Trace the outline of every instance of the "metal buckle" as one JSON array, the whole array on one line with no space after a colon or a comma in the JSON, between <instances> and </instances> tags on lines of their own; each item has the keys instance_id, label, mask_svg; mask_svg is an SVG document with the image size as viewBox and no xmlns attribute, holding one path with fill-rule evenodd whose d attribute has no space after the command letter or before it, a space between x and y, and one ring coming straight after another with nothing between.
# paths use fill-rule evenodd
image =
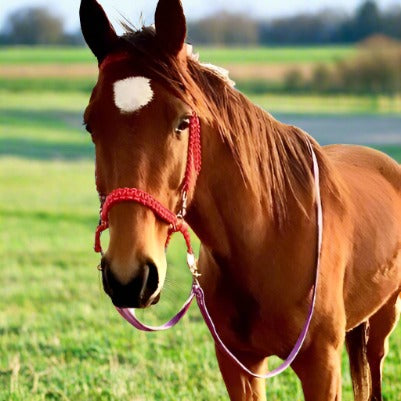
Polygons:
<instances>
[{"instance_id":1,"label":"metal buckle","mask_svg":"<svg viewBox=\"0 0 401 401\"><path fill-rule=\"evenodd\" d=\"M187 256L187 264L192 275L195 281L197 281L198 278L201 277L201 274L199 273L195 257L193 253L189 253L188 251Z\"/></svg>"},{"instance_id":2,"label":"metal buckle","mask_svg":"<svg viewBox=\"0 0 401 401\"><path fill-rule=\"evenodd\" d=\"M182 192L181 206L181 210L178 212L177 217L179 219L184 219L187 213L187 205L188 199L186 190Z\"/></svg>"}]
</instances>

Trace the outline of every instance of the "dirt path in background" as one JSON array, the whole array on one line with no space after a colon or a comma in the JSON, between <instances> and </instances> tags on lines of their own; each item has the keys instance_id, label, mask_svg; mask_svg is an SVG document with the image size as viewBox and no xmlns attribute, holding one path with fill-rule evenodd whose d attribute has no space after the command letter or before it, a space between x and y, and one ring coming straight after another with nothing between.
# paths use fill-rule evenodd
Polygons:
<instances>
[{"instance_id":1,"label":"dirt path in background","mask_svg":"<svg viewBox=\"0 0 401 401\"><path fill-rule=\"evenodd\" d=\"M61 64L31 65L8 65L0 67L0 77L19 78L83 78L92 77L97 75L97 67L95 63L92 64L73 64L69 65Z\"/></svg>"},{"instance_id":2,"label":"dirt path in background","mask_svg":"<svg viewBox=\"0 0 401 401\"><path fill-rule=\"evenodd\" d=\"M62 64L30 65L13 65L0 67L0 77L7 78L89 78L96 77L97 73L97 67L94 62L93 64L74 64L68 65ZM295 69L300 70L305 77L309 77L313 70L314 64L268 64L240 65L236 64L230 65L221 65L230 71L230 76L234 79L240 80L259 79L274 81L282 81L288 72Z\"/></svg>"},{"instance_id":3,"label":"dirt path in background","mask_svg":"<svg viewBox=\"0 0 401 401\"><path fill-rule=\"evenodd\" d=\"M291 64L285 63L287 64L268 64L264 65L259 64L251 65L230 65L224 67L230 71L230 76L235 80L260 79L272 81L283 81L287 74L291 71L296 69L302 73L305 78L309 78L313 71L315 64Z\"/></svg>"}]
</instances>

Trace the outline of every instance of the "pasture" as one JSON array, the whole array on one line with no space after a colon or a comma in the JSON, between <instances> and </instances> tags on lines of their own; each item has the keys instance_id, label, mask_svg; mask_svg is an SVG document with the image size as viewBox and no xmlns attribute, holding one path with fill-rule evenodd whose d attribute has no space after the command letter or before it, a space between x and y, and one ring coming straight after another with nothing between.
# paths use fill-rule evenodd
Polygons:
<instances>
[{"instance_id":1,"label":"pasture","mask_svg":"<svg viewBox=\"0 0 401 401\"><path fill-rule=\"evenodd\" d=\"M271 63L292 63L331 62L348 57L355 52L354 48L347 46L322 47L316 46L314 47L301 47L231 48L230 49L215 47L195 47L195 52L199 52L205 60L219 64L251 64L258 63L262 64ZM33 64L37 65L53 63L62 64L67 64L86 63L93 64L93 57L87 49L74 47L70 48L44 47L40 48L20 47L2 49L2 57L1 61L2 65L19 64Z\"/></svg>"},{"instance_id":2,"label":"pasture","mask_svg":"<svg viewBox=\"0 0 401 401\"><path fill-rule=\"evenodd\" d=\"M0 81L1 87L11 90L23 90L29 87L36 91L51 90L88 91L93 83L93 77L96 73L96 66L89 51L84 48L66 48L62 49L55 47L31 48L17 47L8 49L3 49L0 74ZM231 49L195 47L194 51L200 53L202 62L212 63L223 66L231 71L233 77L237 80L242 90L254 90L251 86L263 88L267 85L269 89L273 89L277 81L283 80L288 71L302 67L302 71L307 75L311 73L313 66L316 62L330 64L356 53L352 47L318 47L296 48L235 48ZM249 82L251 76L253 81Z\"/></svg>"},{"instance_id":3,"label":"pasture","mask_svg":"<svg viewBox=\"0 0 401 401\"><path fill-rule=\"evenodd\" d=\"M35 89L28 85L37 78L32 78L17 92L6 86L0 90L0 258L1 262L0 333L0 400L25 401L59 400L142 401L226 400L227 396L215 359L213 342L195 305L182 323L168 333L146 334L135 331L117 314L101 288L99 273L96 269L98 258L92 251L94 229L97 223L98 202L94 185L93 148L89 137L82 128L82 113L87 101L87 90L58 90L58 86ZM297 113L282 118L300 118L299 113L322 113L316 132L324 130L326 115L335 113L330 124L343 117L343 112L351 116L358 112L360 124L371 125L363 116L368 113L380 113L384 116L400 112L401 107L389 108L393 101L383 98L380 103L368 98L298 99L266 94L253 99L273 112ZM139 315L151 325L166 320L179 308L186 298L191 284L191 278L185 266L185 246L179 241L173 243L168 252L169 269L166 287L159 305ZM41 64L45 66L73 62L89 64L94 62L86 50L17 50L2 50L1 68L6 65ZM397 327L391 341L390 351L384 371L385 401L398 401L401 393L401 326ZM268 382L268 400L302 400L302 392L294 373L287 373ZM401 141L386 141L373 142L401 162ZM344 356L343 363L344 400L352 400L348 363ZM350 137L348 142L357 141L359 137L356 129L354 138ZM83 77L84 82L93 82L93 77ZM219 57L235 57L222 52ZM51 80L45 76L43 86ZM253 62L262 56L255 54ZM331 142L339 140L334 134Z\"/></svg>"}]
</instances>

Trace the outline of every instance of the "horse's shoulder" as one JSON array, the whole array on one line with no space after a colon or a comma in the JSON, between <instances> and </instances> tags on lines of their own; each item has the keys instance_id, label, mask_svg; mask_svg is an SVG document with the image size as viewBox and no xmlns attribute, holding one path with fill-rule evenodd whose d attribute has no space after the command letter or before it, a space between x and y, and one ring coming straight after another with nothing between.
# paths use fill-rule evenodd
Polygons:
<instances>
[{"instance_id":1,"label":"horse's shoulder","mask_svg":"<svg viewBox=\"0 0 401 401\"><path fill-rule=\"evenodd\" d=\"M384 177L387 181L391 183L394 188L401 192L401 166L393 159L384 153L372 148L354 145L329 145L322 148L328 157L335 165L343 167L355 167L362 170L365 173L378 174Z\"/></svg>"}]
</instances>

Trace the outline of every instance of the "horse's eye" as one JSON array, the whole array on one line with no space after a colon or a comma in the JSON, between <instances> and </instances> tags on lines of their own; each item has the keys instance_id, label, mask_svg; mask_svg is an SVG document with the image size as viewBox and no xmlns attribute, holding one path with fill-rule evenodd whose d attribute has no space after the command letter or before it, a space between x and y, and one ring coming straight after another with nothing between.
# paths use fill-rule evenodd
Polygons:
<instances>
[{"instance_id":1,"label":"horse's eye","mask_svg":"<svg viewBox=\"0 0 401 401\"><path fill-rule=\"evenodd\" d=\"M184 131L189 128L190 122L190 117L185 117L180 123L178 127L175 130L176 133L179 134L183 132Z\"/></svg>"}]
</instances>

